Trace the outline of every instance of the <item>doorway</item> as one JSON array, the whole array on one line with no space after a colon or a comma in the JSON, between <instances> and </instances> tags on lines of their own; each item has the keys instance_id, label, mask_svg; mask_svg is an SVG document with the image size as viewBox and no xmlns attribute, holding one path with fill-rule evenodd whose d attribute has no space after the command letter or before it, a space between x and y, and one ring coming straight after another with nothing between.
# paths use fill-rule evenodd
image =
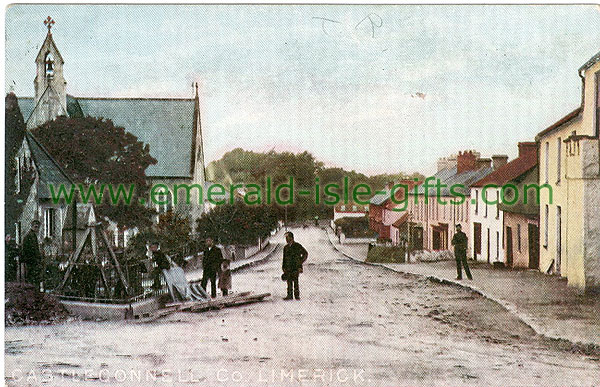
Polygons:
<instances>
[{"instance_id":1,"label":"doorway","mask_svg":"<svg viewBox=\"0 0 600 387\"><path fill-rule=\"evenodd\" d=\"M539 227L533 224L528 224L528 244L529 264L529 268L534 269L539 269Z\"/></svg>"},{"instance_id":2,"label":"doorway","mask_svg":"<svg viewBox=\"0 0 600 387\"><path fill-rule=\"evenodd\" d=\"M513 244L512 231L511 227L506 226L506 265L512 267L513 265Z\"/></svg>"},{"instance_id":3,"label":"doorway","mask_svg":"<svg viewBox=\"0 0 600 387\"><path fill-rule=\"evenodd\" d=\"M473 248L474 254L474 259L477 260L478 256L481 255L481 223L477 222L474 222L474 250Z\"/></svg>"}]
</instances>

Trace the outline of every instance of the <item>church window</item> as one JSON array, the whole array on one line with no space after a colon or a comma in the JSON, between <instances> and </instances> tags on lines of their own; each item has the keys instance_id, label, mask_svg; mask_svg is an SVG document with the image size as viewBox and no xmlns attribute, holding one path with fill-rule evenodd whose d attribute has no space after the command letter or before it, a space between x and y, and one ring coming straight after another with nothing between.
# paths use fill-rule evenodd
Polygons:
<instances>
[{"instance_id":1,"label":"church window","mask_svg":"<svg viewBox=\"0 0 600 387\"><path fill-rule=\"evenodd\" d=\"M44 237L48 237L50 238L54 236L55 234L55 209L53 208L46 208L44 212Z\"/></svg>"}]
</instances>

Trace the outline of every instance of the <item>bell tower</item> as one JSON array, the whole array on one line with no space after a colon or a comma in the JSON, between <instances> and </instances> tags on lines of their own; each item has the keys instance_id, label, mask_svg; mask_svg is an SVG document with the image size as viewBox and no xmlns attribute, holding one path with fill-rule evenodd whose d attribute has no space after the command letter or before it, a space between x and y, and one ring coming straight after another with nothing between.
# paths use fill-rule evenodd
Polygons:
<instances>
[{"instance_id":1,"label":"bell tower","mask_svg":"<svg viewBox=\"0 0 600 387\"><path fill-rule=\"evenodd\" d=\"M36 76L34 81L35 95L35 107L27 122L27 128L30 129L34 128L61 115L67 115L66 92L66 82L63 76L63 69L64 61L54 42L51 29L55 22L49 15L44 21L48 31L45 39L39 51L35 61L36 65Z\"/></svg>"}]
</instances>

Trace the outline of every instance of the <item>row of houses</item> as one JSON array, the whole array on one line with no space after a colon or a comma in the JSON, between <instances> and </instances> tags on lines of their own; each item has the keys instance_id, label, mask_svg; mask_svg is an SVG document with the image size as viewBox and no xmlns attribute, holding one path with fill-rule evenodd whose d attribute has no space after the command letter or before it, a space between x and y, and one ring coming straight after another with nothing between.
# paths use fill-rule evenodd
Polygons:
<instances>
[{"instance_id":1,"label":"row of houses","mask_svg":"<svg viewBox=\"0 0 600 387\"><path fill-rule=\"evenodd\" d=\"M566 278L569 284L582 291L596 290L600 288L600 81L600 52L578 69L582 82L582 99L579 107L539 133L533 140L518 143L518 157L509 162L506 155L495 155L490 158L482 158L479 152L468 150L439 160L436 174L422 181L396 181L396 191L390 183L383 192L372 197L369 206L370 227L382 238L394 245L405 244L411 252L425 250L442 253L451 249L450 242L455 232L455 225L461 224L469 239L468 255L471 259L509 267L534 269ZM406 203L391 199L392 190L399 199L408 198ZM435 188L439 180L442 189ZM461 195L466 199L458 203Z\"/></svg>"}]
</instances>

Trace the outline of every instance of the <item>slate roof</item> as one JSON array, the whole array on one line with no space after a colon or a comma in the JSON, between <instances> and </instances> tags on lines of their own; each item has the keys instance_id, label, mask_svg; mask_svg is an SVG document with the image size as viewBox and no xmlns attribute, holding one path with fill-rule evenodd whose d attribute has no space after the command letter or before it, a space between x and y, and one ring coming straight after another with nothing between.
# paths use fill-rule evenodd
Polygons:
<instances>
[{"instance_id":1,"label":"slate roof","mask_svg":"<svg viewBox=\"0 0 600 387\"><path fill-rule=\"evenodd\" d=\"M457 167L443 169L432 176L435 178L429 182L429 197L433 197L437 196L437 190L435 186L438 180L447 186L440 189L441 196L452 196L449 189L453 186L460 185L464 186L464 188L455 187L454 192L463 194L466 196L470 196L470 188L473 183L479 180L492 172L493 168L489 167L479 168L481 169L467 171L457 174ZM425 194L424 181L419 187L417 193L419 195ZM412 190L408 193L414 195L414 191Z\"/></svg>"},{"instance_id":2,"label":"slate roof","mask_svg":"<svg viewBox=\"0 0 600 387\"><path fill-rule=\"evenodd\" d=\"M390 197L390 190L384 190L384 192L380 193L378 193L371 198L370 200L370 204L377 205L381 205L385 203Z\"/></svg>"},{"instance_id":3,"label":"slate roof","mask_svg":"<svg viewBox=\"0 0 600 387\"><path fill-rule=\"evenodd\" d=\"M579 72L586 70L591 67L600 60L600 52L599 52L596 54L591 58L583 65L579 68Z\"/></svg>"},{"instance_id":4,"label":"slate roof","mask_svg":"<svg viewBox=\"0 0 600 387\"><path fill-rule=\"evenodd\" d=\"M539 177L539 167L536 162L533 168L532 168L522 175L515 179L511 180L517 187L518 196L514 204L498 203L499 209L504 212L526 215L533 218L539 217L539 203L537 199L537 193L535 189L529 189L525 191L524 186L525 184L532 185L532 184L537 185ZM514 200L511 193L511 190L507 190L505 194L508 201ZM524 202L525 195L527 195L527 203Z\"/></svg>"},{"instance_id":5,"label":"slate roof","mask_svg":"<svg viewBox=\"0 0 600 387\"><path fill-rule=\"evenodd\" d=\"M193 135L194 99L124 98L76 98L67 95L67 109L70 116L75 116L79 115L110 119L115 125L123 127L143 142L150 145L150 154L157 159L158 163L147 168L146 173L148 177L190 177L191 154ZM19 105L25 119L29 117L34 108L33 98L19 98Z\"/></svg>"},{"instance_id":6,"label":"slate roof","mask_svg":"<svg viewBox=\"0 0 600 387\"><path fill-rule=\"evenodd\" d=\"M549 133L550 133L559 128L563 125L580 116L583 110L581 106L577 108L553 124L537 134L535 139L538 141L544 136Z\"/></svg>"},{"instance_id":7,"label":"slate roof","mask_svg":"<svg viewBox=\"0 0 600 387\"><path fill-rule=\"evenodd\" d=\"M38 188L38 197L46 199L50 199L51 197L48 185L52 184L56 186L63 184L70 186L73 183L59 165L31 133L27 131L25 135L31 154L39 175Z\"/></svg>"},{"instance_id":8,"label":"slate roof","mask_svg":"<svg viewBox=\"0 0 600 387\"><path fill-rule=\"evenodd\" d=\"M495 184L501 186L522 175L537 165L538 161L537 156L537 152L529 152L515 159L499 168L488 175L472 184L472 187L482 187L488 184Z\"/></svg>"}]
</instances>

